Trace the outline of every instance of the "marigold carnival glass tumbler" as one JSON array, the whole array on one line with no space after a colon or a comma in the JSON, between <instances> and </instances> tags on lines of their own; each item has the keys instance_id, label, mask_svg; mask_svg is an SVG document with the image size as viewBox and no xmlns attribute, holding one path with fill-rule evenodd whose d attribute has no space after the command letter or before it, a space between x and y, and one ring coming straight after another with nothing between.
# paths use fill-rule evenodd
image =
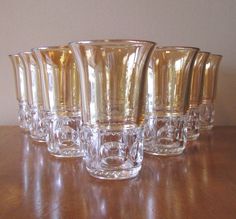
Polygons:
<instances>
[{"instance_id":1,"label":"marigold carnival glass tumbler","mask_svg":"<svg viewBox=\"0 0 236 219\"><path fill-rule=\"evenodd\" d=\"M28 101L27 86L27 79L25 65L24 67L23 61L18 54L14 54L16 55L9 55L10 59L11 59L14 71L16 92L16 96L18 103L18 116L19 126L26 131L29 131L30 123L30 117Z\"/></svg>"},{"instance_id":2,"label":"marigold carnival glass tumbler","mask_svg":"<svg viewBox=\"0 0 236 219\"><path fill-rule=\"evenodd\" d=\"M59 157L80 157L84 155L84 150L80 140L81 112L80 90L79 79L72 53L68 46L60 46L56 47L49 47L32 49L39 64L39 66L42 84L43 98L43 106L49 121L49 132L47 141L48 147L48 151L53 155Z\"/></svg>"},{"instance_id":3,"label":"marigold carnival glass tumbler","mask_svg":"<svg viewBox=\"0 0 236 219\"><path fill-rule=\"evenodd\" d=\"M203 88L202 99L200 107L200 130L209 130L213 128L215 111L214 107L214 103L216 95L217 83L217 78L220 62L223 56L214 54L210 54L207 60L204 71L203 84Z\"/></svg>"},{"instance_id":4,"label":"marigold carnival glass tumbler","mask_svg":"<svg viewBox=\"0 0 236 219\"><path fill-rule=\"evenodd\" d=\"M161 48L156 48L151 58L148 70L147 81L147 98L146 115L144 131L144 152L155 155L176 155L181 154L185 148L184 140L185 141L183 130L184 116L187 106L189 92L188 88L190 84L191 74L191 67L198 50L197 48L183 47L165 47Z\"/></svg>"},{"instance_id":5,"label":"marigold carnival glass tumbler","mask_svg":"<svg viewBox=\"0 0 236 219\"><path fill-rule=\"evenodd\" d=\"M141 99L143 92L143 81L145 77L145 67L155 44L153 42L133 40L99 40L95 41L86 41L74 42L70 44L79 68L81 86L82 100L83 136L86 149L86 168L92 176L103 179L125 179L137 176L141 168L143 157L143 141L141 124L142 122L139 118Z\"/></svg>"},{"instance_id":6,"label":"marigold carnival glass tumbler","mask_svg":"<svg viewBox=\"0 0 236 219\"><path fill-rule=\"evenodd\" d=\"M185 122L184 126L185 132L184 132L188 141L195 140L199 137L200 133L199 114L199 107L201 102L201 98L203 81L203 75L206 62L209 55L209 53L207 52L198 52L195 59L192 69L191 81L190 84L189 97L188 108L187 112L185 116Z\"/></svg>"},{"instance_id":7,"label":"marigold carnival glass tumbler","mask_svg":"<svg viewBox=\"0 0 236 219\"><path fill-rule=\"evenodd\" d=\"M30 135L33 140L40 142L45 142L46 140L47 135L48 131L48 123L47 116L43 109L42 96L42 89L40 76L39 67L37 62L32 52L21 52L23 53L19 53L19 54L22 59L25 66L27 77L29 108L31 116Z\"/></svg>"}]
</instances>

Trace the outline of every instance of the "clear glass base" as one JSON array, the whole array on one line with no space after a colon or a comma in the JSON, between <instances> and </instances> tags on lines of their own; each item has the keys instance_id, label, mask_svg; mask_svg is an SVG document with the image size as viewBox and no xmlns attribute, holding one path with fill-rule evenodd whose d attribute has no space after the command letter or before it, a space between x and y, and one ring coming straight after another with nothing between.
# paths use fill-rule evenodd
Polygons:
<instances>
[{"instance_id":1,"label":"clear glass base","mask_svg":"<svg viewBox=\"0 0 236 219\"><path fill-rule=\"evenodd\" d=\"M46 142L48 133L49 131L49 126L46 112L44 112L35 108L32 108L30 109L31 113L31 120L30 131L30 135L32 139L33 140L39 142Z\"/></svg>"},{"instance_id":2,"label":"clear glass base","mask_svg":"<svg viewBox=\"0 0 236 219\"><path fill-rule=\"evenodd\" d=\"M35 136L31 134L30 135L30 136L33 141L45 143L46 141L46 137L41 137Z\"/></svg>"},{"instance_id":3,"label":"clear glass base","mask_svg":"<svg viewBox=\"0 0 236 219\"><path fill-rule=\"evenodd\" d=\"M187 137L187 141L195 141L199 138L200 134L201 133L196 134L190 134L192 135Z\"/></svg>"},{"instance_id":4,"label":"clear glass base","mask_svg":"<svg viewBox=\"0 0 236 219\"><path fill-rule=\"evenodd\" d=\"M199 112L199 118L200 126L200 130L211 130L213 128L215 113L214 107L213 103L204 103L200 105Z\"/></svg>"},{"instance_id":5,"label":"clear glass base","mask_svg":"<svg viewBox=\"0 0 236 219\"><path fill-rule=\"evenodd\" d=\"M88 167L86 168L90 175L96 178L110 180L119 180L128 179L136 177L141 169L141 165L139 166L128 169L117 170L113 170L101 169L102 170L94 169L89 169Z\"/></svg>"},{"instance_id":6,"label":"clear glass base","mask_svg":"<svg viewBox=\"0 0 236 219\"><path fill-rule=\"evenodd\" d=\"M18 120L20 128L21 128L26 132L28 132L30 128L30 124L31 120L30 112L28 104L25 102L19 102L18 116Z\"/></svg>"},{"instance_id":7,"label":"clear glass base","mask_svg":"<svg viewBox=\"0 0 236 219\"><path fill-rule=\"evenodd\" d=\"M187 141L192 141L197 140L200 135L199 115L199 110L197 106L196 108L190 108L186 114L185 116L184 125L184 134Z\"/></svg>"},{"instance_id":8,"label":"clear glass base","mask_svg":"<svg viewBox=\"0 0 236 219\"><path fill-rule=\"evenodd\" d=\"M85 151L83 145L80 140L80 131L81 121L80 117L63 117L53 116L50 118L49 127L49 133L47 141L48 146L48 150L51 155L58 157L80 157L84 156Z\"/></svg>"},{"instance_id":9,"label":"clear glass base","mask_svg":"<svg viewBox=\"0 0 236 219\"><path fill-rule=\"evenodd\" d=\"M75 157L83 157L84 155L84 151L82 150L76 149L74 148L78 146L76 144L75 146L57 150L54 149L54 146L50 146L49 144L48 149L49 153L54 156L57 157L65 158L72 157L70 158Z\"/></svg>"},{"instance_id":10,"label":"clear glass base","mask_svg":"<svg viewBox=\"0 0 236 219\"><path fill-rule=\"evenodd\" d=\"M201 125L200 127L200 131L207 131L212 130L212 127L213 129L214 125Z\"/></svg>"},{"instance_id":11,"label":"clear glass base","mask_svg":"<svg viewBox=\"0 0 236 219\"><path fill-rule=\"evenodd\" d=\"M144 127L144 152L150 154L155 155L168 156L177 155L182 154L185 148L183 132L183 124L184 122L183 117L156 117L154 118L149 118L146 122L145 126Z\"/></svg>"},{"instance_id":12,"label":"clear glass base","mask_svg":"<svg viewBox=\"0 0 236 219\"><path fill-rule=\"evenodd\" d=\"M154 145L151 144L149 145L146 144L144 148L144 152L148 154L154 155L167 156L173 156L182 154L185 148L183 145L179 145L168 147L165 145L160 144Z\"/></svg>"},{"instance_id":13,"label":"clear glass base","mask_svg":"<svg viewBox=\"0 0 236 219\"><path fill-rule=\"evenodd\" d=\"M138 175L141 168L141 165L143 158L142 130L136 127L120 130L112 130L93 128L84 127L83 135L85 144L87 149L85 158L86 162L86 167L89 173L94 177L102 179L117 180L132 178Z\"/></svg>"}]
</instances>

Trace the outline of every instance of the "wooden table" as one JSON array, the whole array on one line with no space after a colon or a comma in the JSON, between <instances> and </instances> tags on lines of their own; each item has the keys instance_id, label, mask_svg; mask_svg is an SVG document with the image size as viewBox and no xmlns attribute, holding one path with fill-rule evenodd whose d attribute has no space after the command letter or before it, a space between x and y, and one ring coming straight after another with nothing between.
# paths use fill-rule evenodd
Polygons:
<instances>
[{"instance_id":1,"label":"wooden table","mask_svg":"<svg viewBox=\"0 0 236 219\"><path fill-rule=\"evenodd\" d=\"M0 128L0 218L9 219L22 218L26 219L33 218L61 218L65 219L88 218L94 219L109 218L140 219L138 218L183 219L187 218L194 219L213 218L236 219L236 127L216 127L211 132L203 134L199 141L189 144L187 149L183 155L169 158L150 156L146 155L140 175L134 179L119 181L107 181L96 179L88 175L82 159L60 159L49 156L45 145L33 143L18 127L1 127Z\"/></svg>"}]
</instances>

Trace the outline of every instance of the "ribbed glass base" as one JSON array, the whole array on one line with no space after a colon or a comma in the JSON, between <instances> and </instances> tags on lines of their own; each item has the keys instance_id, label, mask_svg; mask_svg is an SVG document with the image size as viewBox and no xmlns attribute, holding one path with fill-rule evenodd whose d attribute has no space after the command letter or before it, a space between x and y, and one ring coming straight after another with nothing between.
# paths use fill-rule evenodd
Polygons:
<instances>
[{"instance_id":1,"label":"ribbed glass base","mask_svg":"<svg viewBox=\"0 0 236 219\"><path fill-rule=\"evenodd\" d=\"M155 145L151 144L150 145L146 144L144 148L144 152L148 154L154 155L167 156L171 156L178 155L182 154L185 148L182 144L182 147L179 143L179 145L172 145L171 147L167 147L166 145L159 144Z\"/></svg>"},{"instance_id":2,"label":"ribbed glass base","mask_svg":"<svg viewBox=\"0 0 236 219\"><path fill-rule=\"evenodd\" d=\"M203 123L200 127L200 131L202 131L207 130L205 131L210 130L215 126L213 125L203 125Z\"/></svg>"},{"instance_id":3,"label":"ribbed glass base","mask_svg":"<svg viewBox=\"0 0 236 219\"><path fill-rule=\"evenodd\" d=\"M205 103L200 105L200 114L199 118L200 124L200 130L210 130L212 129L214 125L213 124L214 122L215 112L213 103Z\"/></svg>"},{"instance_id":4,"label":"ribbed glass base","mask_svg":"<svg viewBox=\"0 0 236 219\"><path fill-rule=\"evenodd\" d=\"M179 117L157 117L149 119L147 121L144 127L144 152L148 153L149 154L166 156L171 155L177 155L182 154L185 148L183 132L183 126L184 120L182 116L177 116Z\"/></svg>"},{"instance_id":5,"label":"ribbed glass base","mask_svg":"<svg viewBox=\"0 0 236 219\"><path fill-rule=\"evenodd\" d=\"M81 144L80 131L79 133L81 123L81 119L78 117L68 117L51 116L49 124L49 133L47 141L48 146L48 150L51 155L58 157L80 157L84 156L84 148L82 142Z\"/></svg>"},{"instance_id":6,"label":"ribbed glass base","mask_svg":"<svg viewBox=\"0 0 236 219\"><path fill-rule=\"evenodd\" d=\"M76 149L74 149L78 146L76 145L72 146L74 147L70 147L56 150L54 146L48 146L48 150L50 154L54 156L63 158L76 157L83 157L84 155L84 150Z\"/></svg>"},{"instance_id":7,"label":"ribbed glass base","mask_svg":"<svg viewBox=\"0 0 236 219\"><path fill-rule=\"evenodd\" d=\"M19 102L18 116L18 120L20 128L21 128L26 132L28 132L29 131L31 119L30 114L28 103L24 102Z\"/></svg>"},{"instance_id":8,"label":"ribbed glass base","mask_svg":"<svg viewBox=\"0 0 236 219\"><path fill-rule=\"evenodd\" d=\"M40 142L46 142L46 137L43 137L35 136L31 134L30 135L30 136L33 141Z\"/></svg>"},{"instance_id":9,"label":"ribbed glass base","mask_svg":"<svg viewBox=\"0 0 236 219\"><path fill-rule=\"evenodd\" d=\"M96 178L102 179L113 180L119 180L128 179L136 177L141 169L141 165L139 166L128 169L119 169L115 170L101 169L94 169L86 168L90 175Z\"/></svg>"},{"instance_id":10,"label":"ribbed glass base","mask_svg":"<svg viewBox=\"0 0 236 219\"><path fill-rule=\"evenodd\" d=\"M141 164L143 159L143 153L142 132L140 128L136 127L131 127L119 130L111 130L95 128L91 128L85 127L83 133L85 141L84 141L87 149L86 154L86 167L89 173L96 178L105 179L115 180L132 178L136 176L139 172L141 168Z\"/></svg>"},{"instance_id":11,"label":"ribbed glass base","mask_svg":"<svg viewBox=\"0 0 236 219\"><path fill-rule=\"evenodd\" d=\"M30 135L32 139L33 140L39 142L45 142L47 141L47 137L49 130L49 119L48 121L46 112L43 112L43 111L36 108L31 107L30 111L31 115L31 116Z\"/></svg>"},{"instance_id":12,"label":"ribbed glass base","mask_svg":"<svg viewBox=\"0 0 236 219\"><path fill-rule=\"evenodd\" d=\"M192 141L197 140L200 135L199 115L199 108L197 107L195 108L190 108L186 114L185 116L184 125L184 134L187 141Z\"/></svg>"}]
</instances>

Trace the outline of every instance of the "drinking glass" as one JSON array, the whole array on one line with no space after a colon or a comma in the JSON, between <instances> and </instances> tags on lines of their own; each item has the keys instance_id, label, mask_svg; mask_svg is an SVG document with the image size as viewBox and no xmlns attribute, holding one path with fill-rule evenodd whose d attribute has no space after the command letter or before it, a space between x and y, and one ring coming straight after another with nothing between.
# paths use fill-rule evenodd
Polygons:
<instances>
[{"instance_id":1,"label":"drinking glass","mask_svg":"<svg viewBox=\"0 0 236 219\"><path fill-rule=\"evenodd\" d=\"M220 62L223 56L214 54L210 54L207 60L204 71L203 88L202 99L200 107L200 129L203 130L209 130L213 128L215 111L214 107L214 103L216 95L217 85L217 78Z\"/></svg>"},{"instance_id":2,"label":"drinking glass","mask_svg":"<svg viewBox=\"0 0 236 219\"><path fill-rule=\"evenodd\" d=\"M29 130L30 122L30 117L28 101L27 86L27 79L25 67L23 63L23 61L18 54L13 54L15 55L9 55L10 58L13 66L15 82L16 93L16 97L18 102L18 119L19 125L23 130L27 131Z\"/></svg>"},{"instance_id":3,"label":"drinking glass","mask_svg":"<svg viewBox=\"0 0 236 219\"><path fill-rule=\"evenodd\" d=\"M25 67L27 77L29 110L31 115L30 135L33 140L40 142L45 142L47 137L48 129L47 117L45 111L43 110L42 95L42 89L40 77L39 67L37 62L32 52L23 52L19 54L22 59Z\"/></svg>"},{"instance_id":4,"label":"drinking glass","mask_svg":"<svg viewBox=\"0 0 236 219\"><path fill-rule=\"evenodd\" d=\"M42 84L43 98L43 107L47 115L49 122L49 131L47 143L48 145L48 151L53 155L59 157L80 157L84 155L84 150L80 140L81 112L80 90L79 79L72 53L68 46L57 46L53 47L48 47L32 49L38 62L39 66Z\"/></svg>"},{"instance_id":5,"label":"drinking glass","mask_svg":"<svg viewBox=\"0 0 236 219\"><path fill-rule=\"evenodd\" d=\"M191 74L191 67L195 57L199 49L198 48L182 47L165 47L161 48L156 48L151 58L148 69L147 84L147 97L146 116L144 128L144 152L155 155L176 155L180 154L184 151L185 147L184 141L186 140L183 135L183 131L184 115L186 111L188 99Z\"/></svg>"},{"instance_id":6,"label":"drinking glass","mask_svg":"<svg viewBox=\"0 0 236 219\"><path fill-rule=\"evenodd\" d=\"M192 73L190 85L189 98L188 109L185 118L185 122L184 127L187 140L196 140L199 136L200 134L199 129L200 131L199 118L199 106L201 101L201 97L203 81L203 75L206 62L209 55L209 53L207 52L198 52L195 59L192 70Z\"/></svg>"},{"instance_id":7,"label":"drinking glass","mask_svg":"<svg viewBox=\"0 0 236 219\"><path fill-rule=\"evenodd\" d=\"M92 176L103 179L125 179L137 176L141 168L143 157L143 143L142 130L141 126L142 122L139 116L141 112L141 101L143 97L143 88L146 71L147 62L154 47L155 43L146 41L132 40L96 40L94 41L86 41L74 42L70 44L79 70L80 77L82 98L83 140L86 147L86 168Z\"/></svg>"}]
</instances>

